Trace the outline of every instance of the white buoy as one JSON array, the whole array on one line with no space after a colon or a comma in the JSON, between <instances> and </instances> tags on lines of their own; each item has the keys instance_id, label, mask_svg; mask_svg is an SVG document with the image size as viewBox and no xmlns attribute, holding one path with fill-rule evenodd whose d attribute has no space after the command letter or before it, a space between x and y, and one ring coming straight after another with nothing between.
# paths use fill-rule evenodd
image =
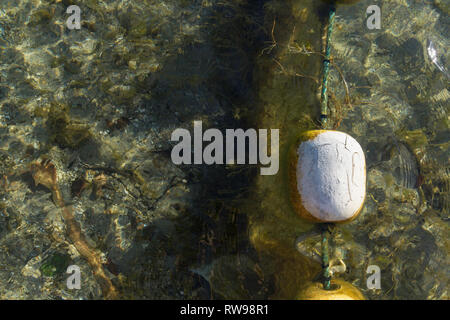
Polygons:
<instances>
[{"instance_id":1,"label":"white buoy","mask_svg":"<svg viewBox=\"0 0 450 320\"><path fill-rule=\"evenodd\" d=\"M356 140L346 133L328 130L314 130L305 132L298 143L294 147L290 165L290 182L292 202L298 214L304 218L314 222L347 222L355 218L363 207L366 191L366 175L365 158L362 148Z\"/></svg>"}]
</instances>

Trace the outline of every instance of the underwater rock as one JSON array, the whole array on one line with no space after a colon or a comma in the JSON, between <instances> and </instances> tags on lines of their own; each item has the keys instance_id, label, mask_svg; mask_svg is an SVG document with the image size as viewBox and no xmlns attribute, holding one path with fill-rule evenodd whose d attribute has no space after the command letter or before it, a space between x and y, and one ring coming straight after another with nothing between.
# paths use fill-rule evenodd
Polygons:
<instances>
[{"instance_id":1,"label":"underwater rock","mask_svg":"<svg viewBox=\"0 0 450 320\"><path fill-rule=\"evenodd\" d=\"M74 149L78 148L86 142L91 136L89 129L89 127L80 123L73 122L68 115L68 107L56 104L52 104L48 118L46 122L48 132L49 132L51 142L58 144L61 148L70 148Z\"/></svg>"},{"instance_id":2,"label":"underwater rock","mask_svg":"<svg viewBox=\"0 0 450 320\"><path fill-rule=\"evenodd\" d=\"M228 299L232 298L236 299L266 299L268 291L271 286L270 279L266 279L262 273L261 267L255 261L244 255L238 256L225 256L218 259L213 262L209 277L208 277L213 291L224 299Z\"/></svg>"},{"instance_id":3,"label":"underwater rock","mask_svg":"<svg viewBox=\"0 0 450 320\"><path fill-rule=\"evenodd\" d=\"M399 71L404 73L413 71L419 71L423 67L424 61L424 52L422 44L418 40L414 38L410 38L403 42L396 48L392 52L395 63L393 64Z\"/></svg>"},{"instance_id":4,"label":"underwater rock","mask_svg":"<svg viewBox=\"0 0 450 320\"><path fill-rule=\"evenodd\" d=\"M403 186L407 188L415 188L418 183L419 171L417 161L415 157L403 143L397 142L391 146L389 151L391 156L391 168L393 168L393 175L398 183L398 184Z\"/></svg>"},{"instance_id":5,"label":"underwater rock","mask_svg":"<svg viewBox=\"0 0 450 320\"><path fill-rule=\"evenodd\" d=\"M447 14L448 16L450 13L450 5L447 1L441 0L434 0L434 5L438 8L443 12Z\"/></svg>"},{"instance_id":6,"label":"underwater rock","mask_svg":"<svg viewBox=\"0 0 450 320\"><path fill-rule=\"evenodd\" d=\"M32 25L44 24L49 23L50 20L52 19L53 13L51 10L45 8L41 8L41 9L36 10L31 14L29 24Z\"/></svg>"},{"instance_id":7,"label":"underwater rock","mask_svg":"<svg viewBox=\"0 0 450 320\"><path fill-rule=\"evenodd\" d=\"M290 179L292 200L297 213L303 218L316 222L344 222L354 219L362 208L364 202L366 189L366 171L364 154L358 142L349 135L336 131L312 130L302 135L300 143L291 158Z\"/></svg>"}]
</instances>

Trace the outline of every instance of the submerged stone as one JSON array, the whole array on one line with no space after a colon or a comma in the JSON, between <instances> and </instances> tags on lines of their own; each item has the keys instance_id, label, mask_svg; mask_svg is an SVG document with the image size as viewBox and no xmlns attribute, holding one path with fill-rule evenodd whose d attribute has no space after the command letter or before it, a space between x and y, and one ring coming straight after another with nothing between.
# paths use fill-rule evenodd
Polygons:
<instances>
[{"instance_id":1,"label":"submerged stone","mask_svg":"<svg viewBox=\"0 0 450 320\"><path fill-rule=\"evenodd\" d=\"M57 144L63 148L70 148L74 149L78 148L90 138L91 134L88 127L85 125L80 123L76 123L71 120L68 114L68 106L60 105L55 103L50 107L50 111L46 123L51 142Z\"/></svg>"}]
</instances>

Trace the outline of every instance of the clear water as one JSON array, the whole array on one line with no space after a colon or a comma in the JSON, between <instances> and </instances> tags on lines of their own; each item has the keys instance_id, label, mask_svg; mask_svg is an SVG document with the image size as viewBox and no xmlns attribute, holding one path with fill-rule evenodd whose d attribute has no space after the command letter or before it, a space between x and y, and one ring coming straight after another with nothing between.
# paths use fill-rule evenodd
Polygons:
<instances>
[{"instance_id":1,"label":"clear water","mask_svg":"<svg viewBox=\"0 0 450 320\"><path fill-rule=\"evenodd\" d=\"M321 265L311 257L319 247L320 237L311 237L302 244L302 255L295 249L295 238L315 227L297 217L290 206L287 185L288 149L301 131L318 127L319 89L326 10L320 1L248 1L182 0L160 1L77 0L81 10L82 29L68 30L66 8L75 1L38 1L0 0L0 229L0 299L94 299L106 297L104 280L95 275L91 257L98 257L98 263L117 292L116 298L171 299L223 298L244 299L293 299L306 282L316 279ZM367 30L365 10L373 1L362 0L353 5L338 7L332 42L332 67L329 84L332 126L357 138L366 154L368 189L364 210L354 222L340 226L332 242L332 264L342 258L347 271L337 275L356 286L370 299L448 299L449 130L448 35L450 22L448 1L380 0L382 21L381 30ZM260 176L256 166L175 166L170 160L170 134L177 128L191 129L193 120L202 120L205 127L223 128L280 128L280 172L274 176ZM44 157L52 161L65 206L61 208L44 183L36 186L31 165ZM79 265L83 280L81 290L68 290L65 269L70 265ZM367 290L367 266L376 264L381 270L381 290ZM67 208L80 228L82 238L78 238L63 214ZM435 48L435 61L427 48ZM81 248L84 243L90 248L86 253Z\"/></svg>"}]
</instances>

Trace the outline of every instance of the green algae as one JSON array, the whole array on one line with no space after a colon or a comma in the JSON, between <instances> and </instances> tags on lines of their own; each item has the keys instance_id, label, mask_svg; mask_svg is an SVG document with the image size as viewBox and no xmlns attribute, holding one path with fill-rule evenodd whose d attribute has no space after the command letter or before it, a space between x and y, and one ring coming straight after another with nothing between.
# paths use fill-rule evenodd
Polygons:
<instances>
[{"instance_id":1,"label":"green algae","mask_svg":"<svg viewBox=\"0 0 450 320\"><path fill-rule=\"evenodd\" d=\"M65 273L65 272L67 268L70 264L71 260L70 256L66 254L56 253L44 260L39 269L44 276L50 277L54 277L62 274Z\"/></svg>"}]
</instances>

